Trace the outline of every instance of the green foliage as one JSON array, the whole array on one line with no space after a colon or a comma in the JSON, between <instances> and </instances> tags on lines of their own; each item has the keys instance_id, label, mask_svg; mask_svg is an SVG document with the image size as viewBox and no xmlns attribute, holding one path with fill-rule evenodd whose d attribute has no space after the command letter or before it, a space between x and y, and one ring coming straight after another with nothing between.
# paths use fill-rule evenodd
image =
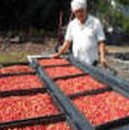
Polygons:
<instances>
[{"instance_id":1,"label":"green foliage","mask_svg":"<svg viewBox=\"0 0 129 130\"><path fill-rule=\"evenodd\" d=\"M2 0L0 2L0 29L15 30L29 30L30 26L31 27L39 29L44 28L42 29L47 29L51 30L52 29L56 29L58 25L59 19L59 14L60 10L63 10L65 13L65 19L69 19L70 5L71 0ZM128 20L129 19L121 15L117 10L113 9L108 1L109 0L88 0L88 7L91 13L96 15L99 16L101 20L105 19L107 21L111 24L115 25L119 25L125 29L127 32L128 24L129 22L124 22ZM125 5L129 5L129 0L116 0L117 2ZM34 33L34 35L40 35L40 32L33 31Z\"/></svg>"},{"instance_id":2,"label":"green foliage","mask_svg":"<svg viewBox=\"0 0 129 130\"><path fill-rule=\"evenodd\" d=\"M122 28L126 31L124 32L129 33L129 22L126 21L129 21L129 17L123 17L122 24Z\"/></svg>"},{"instance_id":3,"label":"green foliage","mask_svg":"<svg viewBox=\"0 0 129 130\"><path fill-rule=\"evenodd\" d=\"M9 53L1 53L0 62L1 63L7 63L11 62L9 63L16 62L27 62L27 57L26 59L27 55L31 54L30 53L22 52L11 52Z\"/></svg>"},{"instance_id":4,"label":"green foliage","mask_svg":"<svg viewBox=\"0 0 129 130\"><path fill-rule=\"evenodd\" d=\"M45 33L43 29L32 28L31 31L31 36L34 37L42 37L46 34Z\"/></svg>"},{"instance_id":5,"label":"green foliage","mask_svg":"<svg viewBox=\"0 0 129 130\"><path fill-rule=\"evenodd\" d=\"M102 20L100 21L106 21L106 23L107 23L115 28L117 27L122 28L127 34L129 31L129 15L127 16L123 13L122 12L119 8L120 4L126 4L126 5L128 4L129 6L129 0L119 0L115 2L117 2L116 7L117 8L113 8L109 2L107 1L100 1L96 0L98 1L90 0L93 2L92 5L93 6L91 12L96 15ZM105 23L103 23L104 25L105 27Z\"/></svg>"},{"instance_id":6,"label":"green foliage","mask_svg":"<svg viewBox=\"0 0 129 130\"><path fill-rule=\"evenodd\" d=\"M60 8L59 4L60 3L55 0L19 0L3 0L5 1L0 1L0 25L1 29L8 29L12 30L13 29L24 28L29 29L30 27L30 26L35 28L50 28L50 26L56 27L57 23L59 8Z\"/></svg>"},{"instance_id":7,"label":"green foliage","mask_svg":"<svg viewBox=\"0 0 129 130\"><path fill-rule=\"evenodd\" d=\"M102 3L101 1L99 5L98 3L98 11L104 14L105 13L109 10L109 5L107 5L103 0Z\"/></svg>"},{"instance_id":8,"label":"green foliage","mask_svg":"<svg viewBox=\"0 0 129 130\"><path fill-rule=\"evenodd\" d=\"M118 2L125 5L129 5L129 0L118 0Z\"/></svg>"}]
</instances>

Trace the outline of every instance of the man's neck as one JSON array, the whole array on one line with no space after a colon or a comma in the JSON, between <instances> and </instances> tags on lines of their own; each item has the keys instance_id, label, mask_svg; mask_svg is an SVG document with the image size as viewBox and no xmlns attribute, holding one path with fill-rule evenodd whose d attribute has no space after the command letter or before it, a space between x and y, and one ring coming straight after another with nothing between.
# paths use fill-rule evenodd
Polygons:
<instances>
[{"instance_id":1,"label":"man's neck","mask_svg":"<svg viewBox=\"0 0 129 130\"><path fill-rule=\"evenodd\" d=\"M86 23L88 16L87 16L81 21L78 22L82 25L84 25Z\"/></svg>"}]
</instances>

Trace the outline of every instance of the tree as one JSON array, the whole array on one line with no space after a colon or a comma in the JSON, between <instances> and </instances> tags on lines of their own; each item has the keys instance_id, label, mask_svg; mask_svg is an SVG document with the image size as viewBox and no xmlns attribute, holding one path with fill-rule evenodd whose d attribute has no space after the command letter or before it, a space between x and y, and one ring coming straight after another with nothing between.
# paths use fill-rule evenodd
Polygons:
<instances>
[{"instance_id":1,"label":"tree","mask_svg":"<svg viewBox=\"0 0 129 130\"><path fill-rule=\"evenodd\" d=\"M129 0L118 0L118 2L124 5L129 5Z\"/></svg>"}]
</instances>

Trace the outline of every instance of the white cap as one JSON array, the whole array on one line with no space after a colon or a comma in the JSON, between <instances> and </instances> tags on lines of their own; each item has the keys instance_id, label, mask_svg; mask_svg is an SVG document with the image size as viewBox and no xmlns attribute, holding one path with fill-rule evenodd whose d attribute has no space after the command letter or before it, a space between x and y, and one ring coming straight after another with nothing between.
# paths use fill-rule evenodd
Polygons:
<instances>
[{"instance_id":1,"label":"white cap","mask_svg":"<svg viewBox=\"0 0 129 130\"><path fill-rule=\"evenodd\" d=\"M87 8L87 1L85 0L72 0L71 4L71 8L73 12L77 10L82 8L85 9Z\"/></svg>"}]
</instances>

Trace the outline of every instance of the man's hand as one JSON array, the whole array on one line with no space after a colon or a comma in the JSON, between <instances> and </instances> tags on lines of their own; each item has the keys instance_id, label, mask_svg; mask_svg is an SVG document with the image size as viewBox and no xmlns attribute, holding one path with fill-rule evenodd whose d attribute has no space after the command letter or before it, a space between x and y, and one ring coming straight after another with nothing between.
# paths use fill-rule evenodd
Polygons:
<instances>
[{"instance_id":1,"label":"man's hand","mask_svg":"<svg viewBox=\"0 0 129 130\"><path fill-rule=\"evenodd\" d=\"M59 52L56 53L51 55L52 58L57 58L58 57L66 51L70 46L70 42L68 41L66 41L62 44L64 45L60 48Z\"/></svg>"},{"instance_id":2,"label":"man's hand","mask_svg":"<svg viewBox=\"0 0 129 130\"><path fill-rule=\"evenodd\" d=\"M104 57L100 57L100 64L102 67L106 67L107 65L107 59Z\"/></svg>"},{"instance_id":3,"label":"man's hand","mask_svg":"<svg viewBox=\"0 0 129 130\"><path fill-rule=\"evenodd\" d=\"M58 58L60 55L60 53L55 53L49 56L52 58Z\"/></svg>"}]
</instances>

